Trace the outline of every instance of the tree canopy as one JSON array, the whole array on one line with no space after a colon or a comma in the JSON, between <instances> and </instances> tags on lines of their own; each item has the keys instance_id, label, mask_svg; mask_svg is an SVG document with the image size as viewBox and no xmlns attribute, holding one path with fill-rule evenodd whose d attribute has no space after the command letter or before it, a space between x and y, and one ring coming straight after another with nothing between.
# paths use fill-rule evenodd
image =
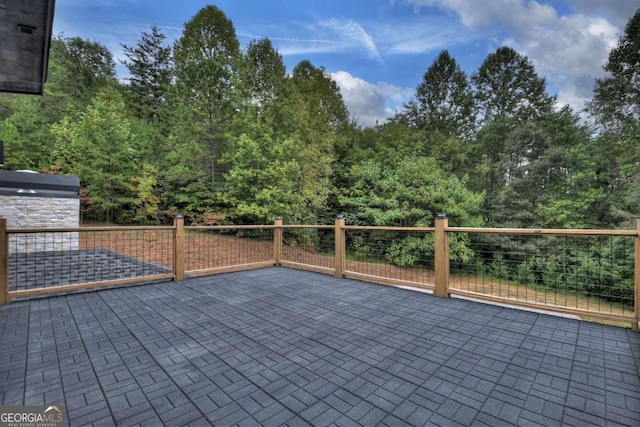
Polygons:
<instances>
[{"instance_id":1,"label":"tree canopy","mask_svg":"<svg viewBox=\"0 0 640 427\"><path fill-rule=\"evenodd\" d=\"M74 37L56 37L51 44L48 79L43 97L0 94L0 139L5 142L6 164L9 168L79 175L89 209L84 219L125 223L159 223L179 213L192 222L266 223L281 214L287 222L328 222L341 212L353 223L379 225L428 225L440 210L449 214L452 223L463 226L488 225L522 227L623 227L640 212L640 147L637 143L640 126L640 10L631 18L604 66L605 76L594 80L594 95L584 115L559 105L527 56L505 45L490 53L473 73L467 75L449 51L441 51L427 68L410 101L388 121L365 129L351 121L338 85L324 67L304 59L287 71L281 54L267 37L240 45L233 22L217 6L206 6L188 21L172 47L159 27L150 27L134 45L123 45L128 76L118 79L112 53L99 43ZM429 242L408 242L420 251L429 251ZM466 243L458 241L459 256L464 258ZM409 259L398 250L396 260Z\"/></svg>"}]
</instances>

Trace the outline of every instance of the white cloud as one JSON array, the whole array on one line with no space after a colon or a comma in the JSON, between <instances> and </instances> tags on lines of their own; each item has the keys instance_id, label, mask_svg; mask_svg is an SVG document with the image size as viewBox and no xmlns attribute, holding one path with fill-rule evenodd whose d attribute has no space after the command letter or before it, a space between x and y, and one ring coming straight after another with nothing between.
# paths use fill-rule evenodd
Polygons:
<instances>
[{"instance_id":1,"label":"white cloud","mask_svg":"<svg viewBox=\"0 0 640 427\"><path fill-rule=\"evenodd\" d=\"M591 93L587 93L585 94L583 90L577 86L573 80L569 80L560 84L560 89L559 93L558 102L561 105L569 105L574 107L574 109L578 111L581 108L585 107L587 101L591 100Z\"/></svg>"},{"instance_id":2,"label":"white cloud","mask_svg":"<svg viewBox=\"0 0 640 427\"><path fill-rule=\"evenodd\" d=\"M284 40L275 38L271 40L277 43L279 53L284 56L293 55L306 55L332 53L344 49L344 47L341 43L328 41L304 40L292 40L294 39Z\"/></svg>"},{"instance_id":3,"label":"white cloud","mask_svg":"<svg viewBox=\"0 0 640 427\"><path fill-rule=\"evenodd\" d=\"M250 31L237 31L238 37L246 39L258 39L266 36L275 44L278 50L283 56L292 55L303 55L326 54L332 53L339 54L347 53L356 55L362 52L372 60L382 63L382 57L372 36L366 31L362 25L352 19L340 20L334 18L315 22L303 21L288 21L279 25L253 25Z\"/></svg>"},{"instance_id":4,"label":"white cloud","mask_svg":"<svg viewBox=\"0 0 640 427\"><path fill-rule=\"evenodd\" d=\"M626 24L640 6L640 0L569 0L569 2L575 12L588 15L597 14L602 15L615 25L622 28L626 26Z\"/></svg>"},{"instance_id":5,"label":"white cloud","mask_svg":"<svg viewBox=\"0 0 640 427\"><path fill-rule=\"evenodd\" d=\"M355 118L359 124L367 126L373 126L378 122L382 123L396 112L396 111L403 103L409 99L413 92L412 89L399 87L383 82L372 84L345 71L340 71L330 74L340 88L342 97L349 111Z\"/></svg>"},{"instance_id":6,"label":"white cloud","mask_svg":"<svg viewBox=\"0 0 640 427\"><path fill-rule=\"evenodd\" d=\"M320 26L328 29L338 34L340 38L344 41L346 45L354 45L360 47L364 47L370 58L380 62L382 62L382 58L373 39L359 23L350 19L348 20L343 20L332 19L320 22Z\"/></svg>"},{"instance_id":7,"label":"white cloud","mask_svg":"<svg viewBox=\"0 0 640 427\"><path fill-rule=\"evenodd\" d=\"M422 16L404 16L400 19L389 19L367 22L367 27L371 38L375 40L377 49L383 57L389 54L403 54L412 55L438 51L449 48L453 45L470 43L479 37L457 22L434 15L424 15Z\"/></svg>"},{"instance_id":8,"label":"white cloud","mask_svg":"<svg viewBox=\"0 0 640 427\"><path fill-rule=\"evenodd\" d=\"M474 34L461 25L435 16L416 19L408 18L398 22L369 21L361 23L351 19L329 19L312 22L304 21L290 21L283 25L275 27L271 25L263 27L255 26L249 31L238 31L239 38L254 39L266 36L273 41L282 56L298 55L328 54L328 53L357 55L364 54L373 61L383 64L385 55L412 55L449 49L452 45L468 43L478 38L478 34Z\"/></svg>"},{"instance_id":9,"label":"white cloud","mask_svg":"<svg viewBox=\"0 0 640 427\"><path fill-rule=\"evenodd\" d=\"M405 0L410 4L414 5L418 11L424 6L437 7L452 11L459 15L461 22L470 29L478 32L489 33L501 39L499 43L507 45L528 56L538 71L558 93L559 101L570 104L574 109L579 110L583 107L583 101L591 97L594 79L603 75L602 66L605 62L610 51L617 43L618 37L624 29L624 25L620 25L622 15L640 6L640 0L627 1L583 0L573 2L576 8L574 12L562 15L550 4L542 4L533 0L497 0L489 2L480 2L472 0ZM500 34L509 34L501 38ZM601 14L594 14L597 9Z\"/></svg>"},{"instance_id":10,"label":"white cloud","mask_svg":"<svg viewBox=\"0 0 640 427\"><path fill-rule=\"evenodd\" d=\"M407 24L400 27L396 26L391 26L382 30L383 37L387 42L387 49L389 53L396 54L419 54L430 52L439 51L443 49L450 49L452 45L467 43L476 38L468 32L455 25L443 25L439 24L427 25L423 23L416 23L414 24Z\"/></svg>"}]
</instances>

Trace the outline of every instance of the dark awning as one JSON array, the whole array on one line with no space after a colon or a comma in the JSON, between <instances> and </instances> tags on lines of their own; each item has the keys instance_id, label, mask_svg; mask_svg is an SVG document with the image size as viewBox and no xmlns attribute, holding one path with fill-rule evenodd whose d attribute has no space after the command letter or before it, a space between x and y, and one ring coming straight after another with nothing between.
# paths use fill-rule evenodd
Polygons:
<instances>
[{"instance_id":1,"label":"dark awning","mask_svg":"<svg viewBox=\"0 0 640 427\"><path fill-rule=\"evenodd\" d=\"M37 94L42 94L47 72L48 61L52 32L55 0L0 0L0 92L7 92Z\"/></svg>"}]
</instances>

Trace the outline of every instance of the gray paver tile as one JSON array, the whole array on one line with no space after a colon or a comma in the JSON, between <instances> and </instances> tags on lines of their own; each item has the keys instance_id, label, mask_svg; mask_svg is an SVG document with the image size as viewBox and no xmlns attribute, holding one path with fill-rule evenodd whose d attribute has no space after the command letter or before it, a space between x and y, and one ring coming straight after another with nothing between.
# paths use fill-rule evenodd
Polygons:
<instances>
[{"instance_id":1,"label":"gray paver tile","mask_svg":"<svg viewBox=\"0 0 640 427\"><path fill-rule=\"evenodd\" d=\"M519 417L522 410L520 406L517 406L510 403L504 402L498 414L498 418L512 424L516 424L517 420Z\"/></svg>"},{"instance_id":2,"label":"gray paver tile","mask_svg":"<svg viewBox=\"0 0 640 427\"><path fill-rule=\"evenodd\" d=\"M326 426L330 425L334 423L341 417L342 417L343 413L333 408L329 408L311 420L311 424L315 426Z\"/></svg>"},{"instance_id":3,"label":"gray paver tile","mask_svg":"<svg viewBox=\"0 0 640 427\"><path fill-rule=\"evenodd\" d=\"M190 427L210 427L211 423L204 417L200 417L188 422L188 424L181 424L183 425L187 425ZM161 422L158 418L158 422L155 424L149 424L149 427L156 426Z\"/></svg>"},{"instance_id":4,"label":"gray paver tile","mask_svg":"<svg viewBox=\"0 0 640 427\"><path fill-rule=\"evenodd\" d=\"M363 425L359 423L350 418L345 415L343 415L333 423L336 424L334 425L341 427L360 427Z\"/></svg>"},{"instance_id":5,"label":"gray paver tile","mask_svg":"<svg viewBox=\"0 0 640 427\"><path fill-rule=\"evenodd\" d=\"M331 409L329 405L323 402L319 401L306 409L300 413L300 416L305 419L312 420L318 417L323 413Z\"/></svg>"},{"instance_id":6,"label":"gray paver tile","mask_svg":"<svg viewBox=\"0 0 640 427\"><path fill-rule=\"evenodd\" d=\"M334 393L334 394L330 395L323 399L323 402L327 404L336 410L342 413L345 413L353 407L353 406L359 402L359 399L356 398L354 404L348 402L353 401L352 399L344 400Z\"/></svg>"},{"instance_id":7,"label":"gray paver tile","mask_svg":"<svg viewBox=\"0 0 640 427\"><path fill-rule=\"evenodd\" d=\"M559 420L547 417L545 413L536 412L525 409L520 413L520 417L518 420L518 424L525 424L545 426L558 425L562 422Z\"/></svg>"},{"instance_id":8,"label":"gray paver tile","mask_svg":"<svg viewBox=\"0 0 640 427\"><path fill-rule=\"evenodd\" d=\"M347 412L346 415L352 419L358 422L372 410L375 409L373 405L365 401L361 401Z\"/></svg>"},{"instance_id":9,"label":"gray paver tile","mask_svg":"<svg viewBox=\"0 0 640 427\"><path fill-rule=\"evenodd\" d=\"M130 287L13 303L0 309L0 404L64 402L71 424L96 423L157 424L196 425L221 424L316 425L397 425L410 424L457 425L640 424L640 378L637 373L640 338L629 330L452 299L436 299L429 295L281 268L275 268L184 280L180 282Z\"/></svg>"},{"instance_id":10,"label":"gray paver tile","mask_svg":"<svg viewBox=\"0 0 640 427\"><path fill-rule=\"evenodd\" d=\"M80 416L76 416L72 414L69 414L69 425L89 425L100 420L106 422L102 425L108 425L112 426L116 424L114 420L113 416L107 407L103 407L102 409L92 412L87 413Z\"/></svg>"},{"instance_id":11,"label":"gray paver tile","mask_svg":"<svg viewBox=\"0 0 640 427\"><path fill-rule=\"evenodd\" d=\"M202 417L202 413L191 403L186 403L186 404L176 407L160 415L160 417L163 421L165 425L185 425L201 417Z\"/></svg>"},{"instance_id":12,"label":"gray paver tile","mask_svg":"<svg viewBox=\"0 0 640 427\"><path fill-rule=\"evenodd\" d=\"M471 407L462 405L455 414L452 419L457 422L464 425L472 425L473 422L479 411Z\"/></svg>"},{"instance_id":13,"label":"gray paver tile","mask_svg":"<svg viewBox=\"0 0 640 427\"><path fill-rule=\"evenodd\" d=\"M299 414L311 406L307 404L302 402L296 398L292 395L288 395L283 400L282 398L281 403L291 410L297 414Z\"/></svg>"}]
</instances>

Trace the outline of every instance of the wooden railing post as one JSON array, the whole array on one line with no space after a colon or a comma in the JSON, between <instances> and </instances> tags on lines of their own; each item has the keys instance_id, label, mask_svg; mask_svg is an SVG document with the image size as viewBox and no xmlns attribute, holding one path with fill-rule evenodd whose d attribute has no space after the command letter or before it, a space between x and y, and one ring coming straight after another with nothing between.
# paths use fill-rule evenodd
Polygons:
<instances>
[{"instance_id":1,"label":"wooden railing post","mask_svg":"<svg viewBox=\"0 0 640 427\"><path fill-rule=\"evenodd\" d=\"M0 304L5 304L9 302L8 293L8 284L9 262L9 252L7 231L7 219L3 218L0 218Z\"/></svg>"},{"instance_id":2,"label":"wooden railing post","mask_svg":"<svg viewBox=\"0 0 640 427\"><path fill-rule=\"evenodd\" d=\"M634 311L635 319L632 324L632 329L636 331L640 331L640 216L636 222L636 228L638 232L635 237L634 265Z\"/></svg>"},{"instance_id":3,"label":"wooden railing post","mask_svg":"<svg viewBox=\"0 0 640 427\"><path fill-rule=\"evenodd\" d=\"M435 253L434 257L435 267L435 288L434 295L440 297L445 297L449 296L448 292L449 278L449 246L448 235L446 229L448 226L448 219L445 214L439 213L435 221L435 240L434 249Z\"/></svg>"},{"instance_id":4,"label":"wooden railing post","mask_svg":"<svg viewBox=\"0 0 640 427\"><path fill-rule=\"evenodd\" d=\"M345 219L343 215L338 215L335 221L335 277L343 277L346 263L345 256L346 258L345 226Z\"/></svg>"},{"instance_id":5,"label":"wooden railing post","mask_svg":"<svg viewBox=\"0 0 640 427\"><path fill-rule=\"evenodd\" d=\"M274 228L274 261L277 266L281 265L281 260L283 237L283 231L282 227L283 223L282 217L275 217Z\"/></svg>"},{"instance_id":6,"label":"wooden railing post","mask_svg":"<svg viewBox=\"0 0 640 427\"><path fill-rule=\"evenodd\" d=\"M174 218L174 263L173 267L174 273L174 280L179 281L185 279L185 253L184 249L185 243L184 218L179 215Z\"/></svg>"}]
</instances>

